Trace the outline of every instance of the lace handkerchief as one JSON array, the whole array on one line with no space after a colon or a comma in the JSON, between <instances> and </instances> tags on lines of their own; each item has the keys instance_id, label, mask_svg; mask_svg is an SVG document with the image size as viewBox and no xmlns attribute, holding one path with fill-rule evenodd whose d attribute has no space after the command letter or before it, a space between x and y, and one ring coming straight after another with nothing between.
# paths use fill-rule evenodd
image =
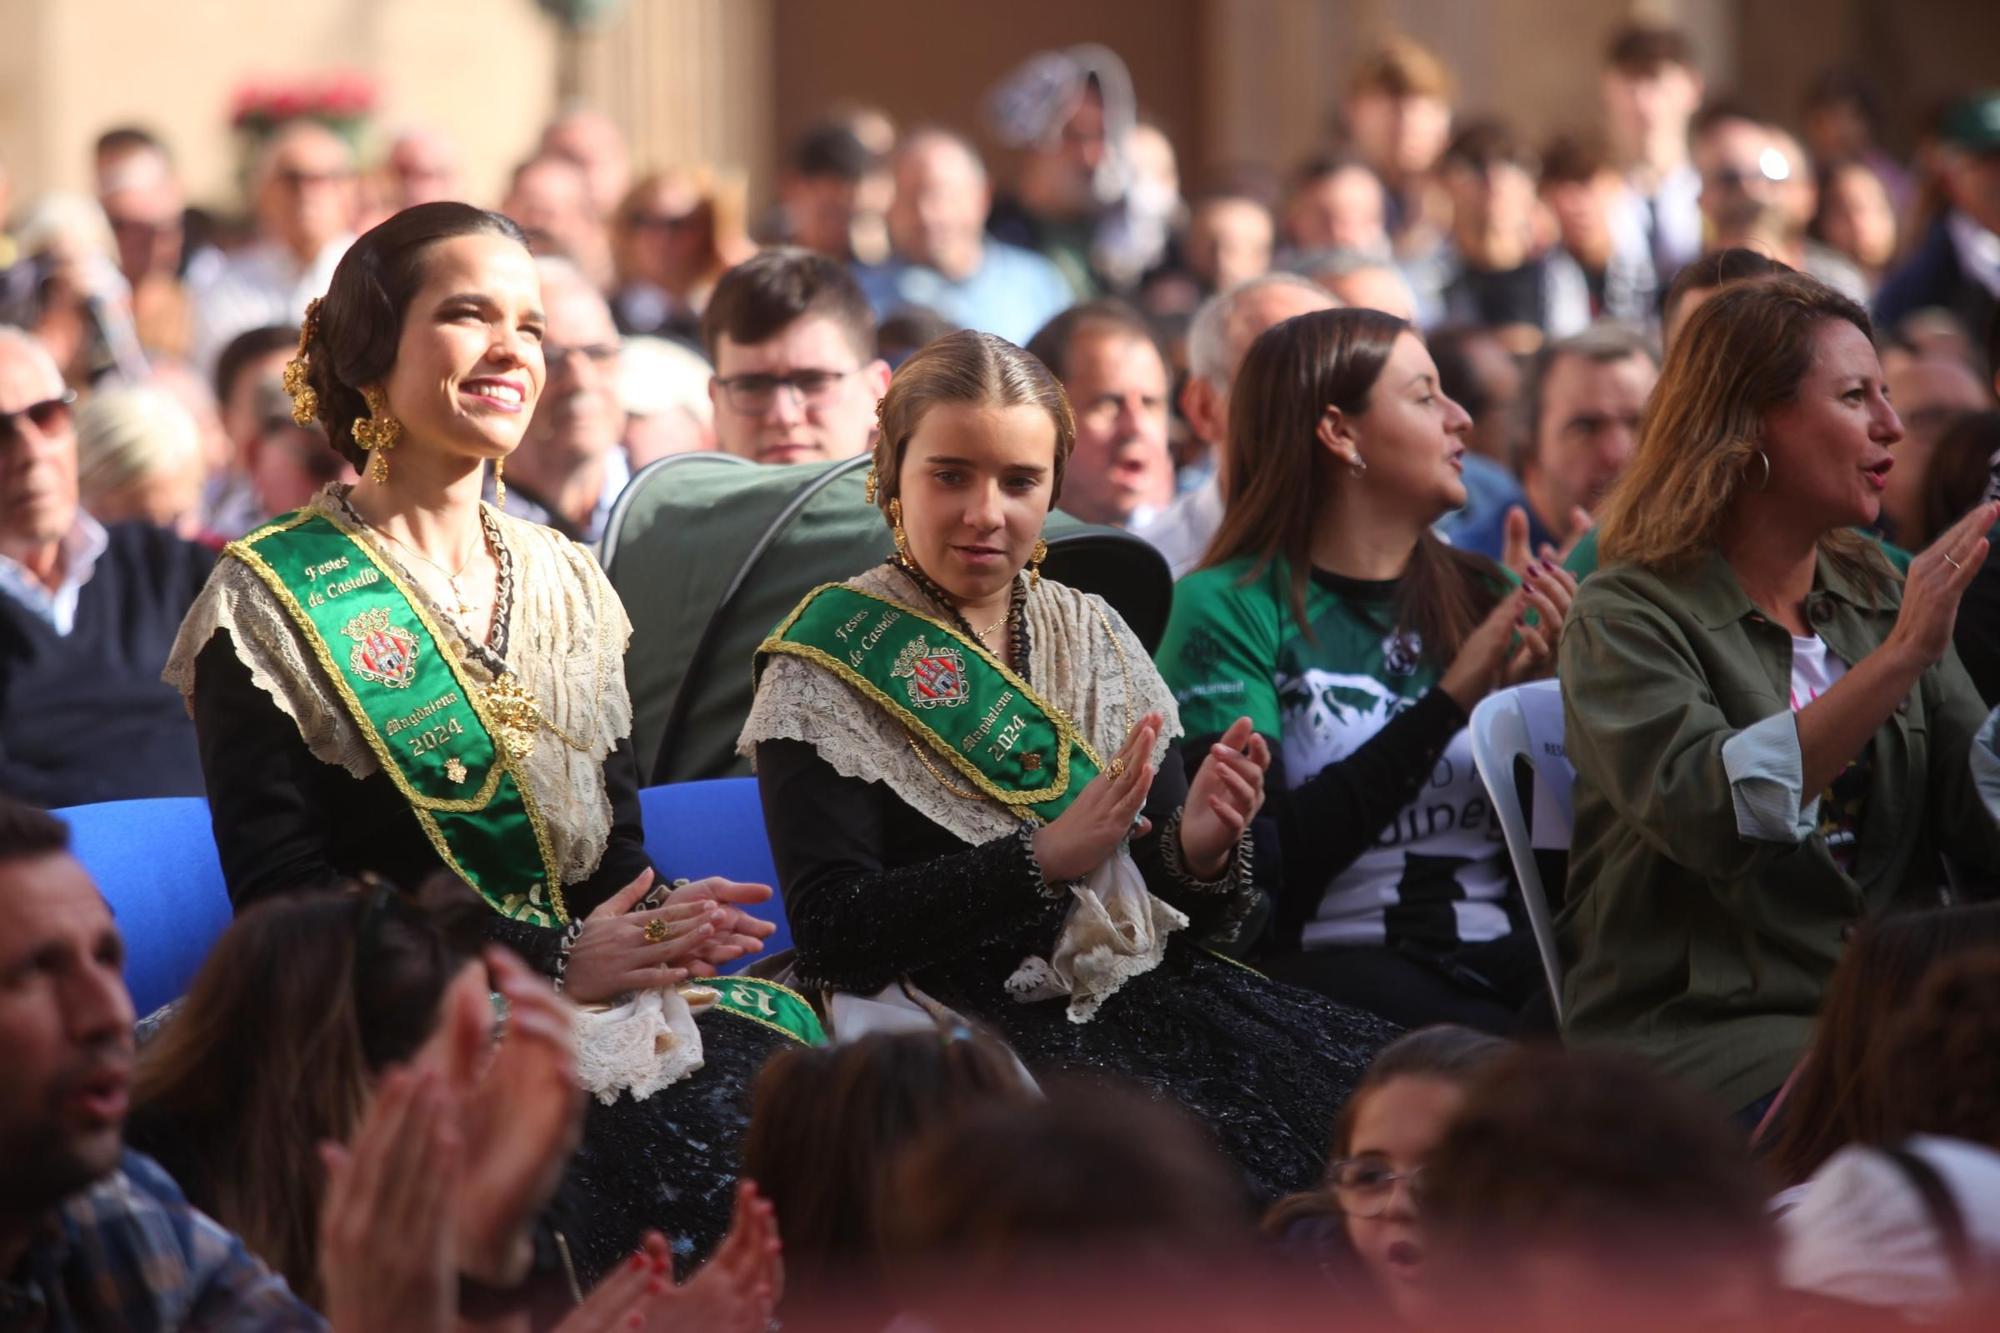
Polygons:
<instances>
[{"instance_id":1,"label":"lace handkerchief","mask_svg":"<svg viewBox=\"0 0 2000 1333\"><path fill-rule=\"evenodd\" d=\"M1004 984L1014 1001L1024 1003L1069 996L1068 1018L1077 1024L1088 1023L1099 1007L1130 979L1152 970L1163 958L1169 934L1188 925L1188 917L1148 891L1127 847L1121 844L1115 854L1084 880L1072 886L1073 899L1054 949L1047 959L1032 956L1024 960Z\"/></svg>"},{"instance_id":2,"label":"lace handkerchief","mask_svg":"<svg viewBox=\"0 0 2000 1333\"><path fill-rule=\"evenodd\" d=\"M639 1101L697 1072L703 1065L703 1044L689 1003L678 991L657 989L640 993L628 1003L604 1011L575 1010L578 1079L602 1104L613 1104L621 1091L628 1091Z\"/></svg>"}]
</instances>

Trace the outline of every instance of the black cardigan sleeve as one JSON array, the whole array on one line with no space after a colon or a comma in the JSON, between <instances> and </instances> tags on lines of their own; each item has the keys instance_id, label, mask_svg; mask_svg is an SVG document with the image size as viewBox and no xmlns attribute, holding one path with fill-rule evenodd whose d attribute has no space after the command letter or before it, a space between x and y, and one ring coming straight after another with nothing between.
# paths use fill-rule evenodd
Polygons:
<instances>
[{"instance_id":1,"label":"black cardigan sleeve","mask_svg":"<svg viewBox=\"0 0 2000 1333\"><path fill-rule=\"evenodd\" d=\"M254 681L248 667L237 657L229 633L218 630L197 656L191 704L217 848L231 899L238 912L281 893L335 886L345 878L334 862L330 846L331 812L320 808L313 795L322 762L309 752L294 723Z\"/></svg>"},{"instance_id":2,"label":"black cardigan sleeve","mask_svg":"<svg viewBox=\"0 0 2000 1333\"><path fill-rule=\"evenodd\" d=\"M981 844L900 865L892 864L895 826L920 817L885 786L842 777L806 743L773 739L757 745L756 766L766 823L804 980L810 984L868 993L896 979L1007 939L1049 917L1064 898L1047 893L1028 835L1010 833ZM1131 844L1132 856L1150 890L1189 913L1196 935L1221 922L1234 905L1230 895L1195 893L1165 870L1160 852L1161 834L1186 797L1187 780L1177 748L1169 747L1143 809L1153 828Z\"/></svg>"},{"instance_id":3,"label":"black cardigan sleeve","mask_svg":"<svg viewBox=\"0 0 2000 1333\"><path fill-rule=\"evenodd\" d=\"M1267 825L1267 836L1259 837L1258 877L1276 893L1281 946L1312 913L1330 880L1365 852L1399 811L1413 800L1453 737L1466 725L1467 714L1443 689L1433 687L1346 758L1327 765L1306 781L1289 790L1281 747L1275 745L1266 783L1266 804L1259 822ZM1189 741L1189 751L1204 758L1219 736L1208 736Z\"/></svg>"},{"instance_id":4,"label":"black cardigan sleeve","mask_svg":"<svg viewBox=\"0 0 2000 1333\"><path fill-rule=\"evenodd\" d=\"M862 993L877 991L896 979L1014 935L1051 910L1027 837L1010 833L973 847L898 866L889 864L894 823L922 819L883 785L842 777L805 742L771 739L756 746L756 768L766 825L804 980L812 985Z\"/></svg>"}]
</instances>

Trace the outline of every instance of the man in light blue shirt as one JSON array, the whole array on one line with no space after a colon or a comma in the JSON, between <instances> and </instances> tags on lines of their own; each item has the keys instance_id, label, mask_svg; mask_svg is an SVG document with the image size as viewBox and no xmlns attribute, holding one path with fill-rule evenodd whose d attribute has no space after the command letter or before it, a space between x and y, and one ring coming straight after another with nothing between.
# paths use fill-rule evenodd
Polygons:
<instances>
[{"instance_id":1,"label":"man in light blue shirt","mask_svg":"<svg viewBox=\"0 0 2000 1333\"><path fill-rule=\"evenodd\" d=\"M887 218L894 256L882 265L858 268L855 274L879 317L905 306L924 306L963 326L989 332L1023 344L1046 322L1073 302L1072 290L1056 266L1037 253L996 241L984 232L991 201L990 181L975 148L963 138L942 129L920 129L907 136L895 156L896 196Z\"/></svg>"}]
</instances>

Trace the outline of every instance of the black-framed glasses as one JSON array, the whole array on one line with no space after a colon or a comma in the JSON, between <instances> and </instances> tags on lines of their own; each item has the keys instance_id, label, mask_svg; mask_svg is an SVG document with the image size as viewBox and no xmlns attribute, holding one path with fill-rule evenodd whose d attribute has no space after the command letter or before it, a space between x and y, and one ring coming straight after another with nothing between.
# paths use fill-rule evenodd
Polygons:
<instances>
[{"instance_id":1,"label":"black-framed glasses","mask_svg":"<svg viewBox=\"0 0 2000 1333\"><path fill-rule=\"evenodd\" d=\"M1329 1167L1329 1177L1335 1198L1344 1214L1364 1218L1381 1216L1388 1208L1398 1182L1404 1185L1413 1203L1420 1204L1424 1189L1424 1168L1420 1166L1405 1172L1394 1171L1385 1158L1364 1156L1335 1162Z\"/></svg>"},{"instance_id":2,"label":"black-framed glasses","mask_svg":"<svg viewBox=\"0 0 2000 1333\"><path fill-rule=\"evenodd\" d=\"M61 429L68 421L77 397L73 391L65 390L59 395L11 412L0 412L0 442L12 441L21 435L20 422L24 419L32 423L41 434L46 435Z\"/></svg>"},{"instance_id":3,"label":"black-framed glasses","mask_svg":"<svg viewBox=\"0 0 2000 1333\"><path fill-rule=\"evenodd\" d=\"M716 379L732 409L745 415L761 414L773 406L782 390L791 389L807 407L823 406L831 400L843 380L858 372L850 370L807 369L781 375L754 373Z\"/></svg>"}]
</instances>

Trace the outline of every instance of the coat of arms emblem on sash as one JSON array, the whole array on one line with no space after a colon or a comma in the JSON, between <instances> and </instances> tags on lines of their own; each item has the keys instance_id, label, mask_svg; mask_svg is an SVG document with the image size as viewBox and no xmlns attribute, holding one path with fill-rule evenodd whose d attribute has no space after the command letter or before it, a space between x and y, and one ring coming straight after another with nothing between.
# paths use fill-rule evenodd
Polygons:
<instances>
[{"instance_id":1,"label":"coat of arms emblem on sash","mask_svg":"<svg viewBox=\"0 0 2000 1333\"><path fill-rule=\"evenodd\" d=\"M912 706L919 709L959 706L969 699L969 690L963 657L956 649L946 646L932 651L920 635L901 650L892 669L892 677L906 679L906 686Z\"/></svg>"},{"instance_id":2,"label":"coat of arms emblem on sash","mask_svg":"<svg viewBox=\"0 0 2000 1333\"><path fill-rule=\"evenodd\" d=\"M349 660L350 668L361 678L393 688L409 688L415 677L417 645L414 636L407 631L391 623L388 609L377 608L357 615L342 628L342 634L355 641Z\"/></svg>"}]
</instances>

